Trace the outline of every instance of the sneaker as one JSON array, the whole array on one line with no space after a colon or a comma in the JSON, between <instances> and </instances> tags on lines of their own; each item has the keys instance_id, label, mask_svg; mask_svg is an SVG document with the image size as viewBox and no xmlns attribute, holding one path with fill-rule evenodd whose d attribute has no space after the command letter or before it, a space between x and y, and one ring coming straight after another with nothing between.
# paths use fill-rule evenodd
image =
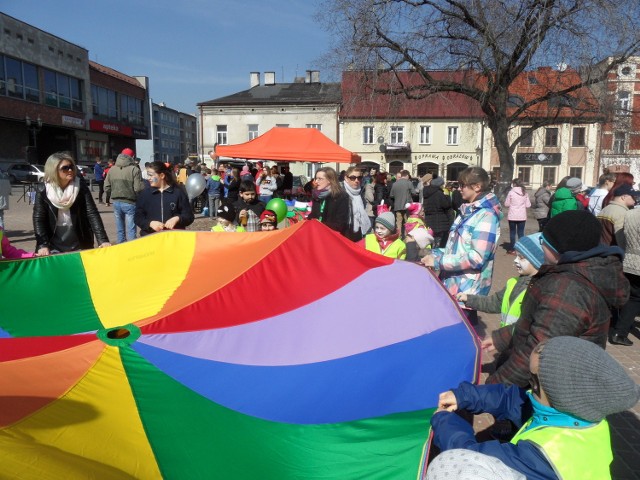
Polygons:
<instances>
[{"instance_id":1,"label":"sneaker","mask_svg":"<svg viewBox=\"0 0 640 480\"><path fill-rule=\"evenodd\" d=\"M108 207L111 206L111 203L107 202L105 205Z\"/></svg>"},{"instance_id":2,"label":"sneaker","mask_svg":"<svg viewBox=\"0 0 640 480\"><path fill-rule=\"evenodd\" d=\"M626 336L618 334L613 334L609 335L609 343L616 345L628 346L632 346L633 342L626 337Z\"/></svg>"}]
</instances>

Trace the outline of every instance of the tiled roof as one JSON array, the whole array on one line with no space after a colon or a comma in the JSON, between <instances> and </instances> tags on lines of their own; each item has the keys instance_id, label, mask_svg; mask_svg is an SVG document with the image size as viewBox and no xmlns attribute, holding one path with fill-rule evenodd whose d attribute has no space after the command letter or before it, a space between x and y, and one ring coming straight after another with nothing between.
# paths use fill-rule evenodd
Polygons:
<instances>
[{"instance_id":1,"label":"tiled roof","mask_svg":"<svg viewBox=\"0 0 640 480\"><path fill-rule=\"evenodd\" d=\"M92 61L89 61L89 66L94 69L102 73L113 77L131 84L138 87L144 88L136 78L126 75L118 71L108 67L102 65Z\"/></svg>"},{"instance_id":2,"label":"tiled roof","mask_svg":"<svg viewBox=\"0 0 640 480\"><path fill-rule=\"evenodd\" d=\"M276 104L280 105L327 104L341 104L341 91L339 83L277 83L273 85L262 85L227 96L203 102L196 104L200 106L237 105L269 105Z\"/></svg>"},{"instance_id":3,"label":"tiled roof","mask_svg":"<svg viewBox=\"0 0 640 480\"><path fill-rule=\"evenodd\" d=\"M410 89L415 88L417 94L423 93L419 88L425 84L419 73L412 71L397 72L397 79L389 73L377 74L373 72L352 71L343 73L342 83L343 105L340 117L345 118L481 118L485 116L476 100L457 92L437 92L420 99L409 99L402 93L401 84ZM520 104L543 95L549 90L560 90L579 82L580 78L576 70L568 69L562 72L546 67L531 71L523 72L512 84L509 97ZM545 102L535 105L528 110L525 117L545 117L593 119L597 116L598 104L590 89L584 87L568 95L566 106L556 107L558 100L551 101L551 105ZM433 71L428 73L438 80L449 80L482 89L487 79L476 73L468 71ZM514 112L516 107L508 108L508 113ZM395 91L395 94L384 93L388 90Z\"/></svg>"},{"instance_id":4,"label":"tiled roof","mask_svg":"<svg viewBox=\"0 0 640 480\"><path fill-rule=\"evenodd\" d=\"M444 92L434 93L422 99L408 99L401 91L400 83L389 74L377 75L373 72L348 71L343 73L342 82L343 105L341 113L341 118L480 118L485 117L478 102L464 95L454 92ZM401 83L409 87L417 87L423 83L419 75L415 72L398 72ZM441 80L450 77L455 80L461 80L462 72L429 72ZM392 94L381 93L387 90L392 90L398 93Z\"/></svg>"}]
</instances>

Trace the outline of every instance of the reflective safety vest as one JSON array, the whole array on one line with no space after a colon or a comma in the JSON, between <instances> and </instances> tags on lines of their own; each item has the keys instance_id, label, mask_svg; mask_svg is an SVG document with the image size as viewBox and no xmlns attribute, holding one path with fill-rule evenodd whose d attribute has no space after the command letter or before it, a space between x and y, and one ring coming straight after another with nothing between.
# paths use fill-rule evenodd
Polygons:
<instances>
[{"instance_id":1,"label":"reflective safety vest","mask_svg":"<svg viewBox=\"0 0 640 480\"><path fill-rule=\"evenodd\" d=\"M500 327L513 324L521 317L521 307L526 291L526 289L521 292L516 298L511 301L510 298L518 279L516 278L511 278L507 281L501 307L501 320Z\"/></svg>"},{"instance_id":2,"label":"reflective safety vest","mask_svg":"<svg viewBox=\"0 0 640 480\"><path fill-rule=\"evenodd\" d=\"M383 251L382 251L375 234L368 234L365 238L365 248L370 251L395 259L406 259L406 246L404 242L398 238L393 242Z\"/></svg>"},{"instance_id":3,"label":"reflective safety vest","mask_svg":"<svg viewBox=\"0 0 640 480\"><path fill-rule=\"evenodd\" d=\"M530 441L540 449L553 468L559 479L564 480L611 480L610 465L613 459L608 422L604 420L591 426L579 428L542 426L523 432L523 430L531 423L531 418L512 439L511 443L516 444L520 441L525 440Z\"/></svg>"},{"instance_id":4,"label":"reflective safety vest","mask_svg":"<svg viewBox=\"0 0 640 480\"><path fill-rule=\"evenodd\" d=\"M212 232L229 232L223 228L220 224L215 224L211 229ZM237 226L235 230L235 232L246 232L245 228L241 226Z\"/></svg>"}]
</instances>

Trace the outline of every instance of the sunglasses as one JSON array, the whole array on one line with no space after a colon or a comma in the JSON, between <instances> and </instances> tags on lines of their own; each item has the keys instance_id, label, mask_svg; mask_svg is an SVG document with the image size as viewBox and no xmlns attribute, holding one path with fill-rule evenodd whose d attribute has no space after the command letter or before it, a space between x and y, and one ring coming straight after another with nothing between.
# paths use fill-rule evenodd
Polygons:
<instances>
[{"instance_id":1,"label":"sunglasses","mask_svg":"<svg viewBox=\"0 0 640 480\"><path fill-rule=\"evenodd\" d=\"M64 172L68 172L73 170L75 168L71 165L64 165L59 168L60 171Z\"/></svg>"},{"instance_id":2,"label":"sunglasses","mask_svg":"<svg viewBox=\"0 0 640 480\"><path fill-rule=\"evenodd\" d=\"M347 178L352 181L361 181L362 179L362 175L359 176L353 175L349 176Z\"/></svg>"}]
</instances>

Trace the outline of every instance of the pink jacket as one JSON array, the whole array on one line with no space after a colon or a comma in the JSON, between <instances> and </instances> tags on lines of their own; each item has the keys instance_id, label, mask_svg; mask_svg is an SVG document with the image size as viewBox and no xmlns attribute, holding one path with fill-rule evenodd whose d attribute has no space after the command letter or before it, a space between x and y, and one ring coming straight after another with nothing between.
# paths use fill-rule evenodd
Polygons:
<instances>
[{"instance_id":1,"label":"pink jacket","mask_svg":"<svg viewBox=\"0 0 640 480\"><path fill-rule=\"evenodd\" d=\"M505 206L509 207L507 218L510 221L523 221L527 219L527 208L531 207L531 203L529 197L526 193L523 196L519 187L514 187L509 192L506 198Z\"/></svg>"},{"instance_id":2,"label":"pink jacket","mask_svg":"<svg viewBox=\"0 0 640 480\"><path fill-rule=\"evenodd\" d=\"M35 255L15 247L11 245L7 237L4 232L0 232L1 237L2 236L1 247L2 251L1 254L1 258L8 259L14 259L31 258Z\"/></svg>"}]
</instances>

